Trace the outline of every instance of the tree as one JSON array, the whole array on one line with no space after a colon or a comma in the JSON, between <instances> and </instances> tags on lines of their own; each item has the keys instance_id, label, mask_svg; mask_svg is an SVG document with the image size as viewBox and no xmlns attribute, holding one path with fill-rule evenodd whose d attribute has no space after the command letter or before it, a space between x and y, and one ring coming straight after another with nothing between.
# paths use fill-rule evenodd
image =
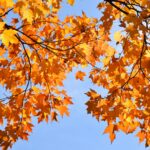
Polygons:
<instances>
[{"instance_id":1,"label":"tree","mask_svg":"<svg viewBox=\"0 0 150 150\"><path fill-rule=\"evenodd\" d=\"M26 141L33 127L32 118L37 117L39 122L44 120L48 122L51 117L51 121L57 121L57 115L69 115L68 105L72 104L71 97L68 96L65 89L60 90L60 87L63 87L63 81L68 73L76 66L80 65L84 67L90 65L92 68L89 77L93 83L103 87L108 90L108 95L103 97L92 89L85 94L90 98L87 102L87 112L92 114L98 121L106 121L108 124L104 132L109 134L111 142L115 139L115 133L120 130L128 134L138 130L137 136L141 142L145 140L146 146L150 146L150 93L150 71L149 67L150 59L150 29L149 24L150 20L150 4L149 0L105 0L99 3L98 8L104 13L100 19L92 18L88 18L83 11L82 16L67 16L63 21L59 20L58 14L62 0L19 0L14 2L13 0L0 0L0 37L1 41L0 46L0 83L7 91L7 96L1 97L0 104L0 123L6 127L0 131L0 146L6 149L20 138ZM122 48L118 50L109 45L111 40L110 34L115 21L121 27L119 31L115 32L114 37L117 46ZM86 74L80 70L76 75L76 79L83 80ZM74 0L67 0L70 5L74 5Z\"/></svg>"}]
</instances>

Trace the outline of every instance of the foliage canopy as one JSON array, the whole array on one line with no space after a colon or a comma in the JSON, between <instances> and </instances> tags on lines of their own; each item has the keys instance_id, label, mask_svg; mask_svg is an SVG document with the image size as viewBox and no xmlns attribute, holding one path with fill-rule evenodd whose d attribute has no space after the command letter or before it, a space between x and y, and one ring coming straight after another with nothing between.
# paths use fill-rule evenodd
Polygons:
<instances>
[{"instance_id":1,"label":"foliage canopy","mask_svg":"<svg viewBox=\"0 0 150 150\"><path fill-rule=\"evenodd\" d=\"M0 146L6 149L11 146L20 138L26 140L33 127L32 120L33 116L38 118L38 122L51 120L57 122L57 115L69 115L68 105L72 104L71 97L68 96L65 89L60 90L67 75L76 66L80 65L83 67L92 66L89 76L93 83L108 90L108 95L103 97L93 89L92 89L85 94L90 98L87 102L87 112L91 114L99 121L106 121L107 125L104 132L109 134L112 143L115 138L115 132L122 131L128 134L138 130L137 136L140 142L145 141L146 146L150 145L150 0L104 0L97 5L98 9L103 12L101 18L89 18L83 11L82 16L67 16L62 22L59 18L58 13L61 6L62 0L0 0L0 85L5 88L9 92L9 96L1 97L0 102L0 125L4 124L5 128L0 131ZM111 30L117 20L121 30L114 33L114 39L116 42L116 47L119 46L119 51L110 45L111 38L110 37ZM84 80L85 72L79 71L76 75L76 79ZM73 0L66 1L72 6L76 1ZM101 68L96 64L101 64Z\"/></svg>"}]
</instances>

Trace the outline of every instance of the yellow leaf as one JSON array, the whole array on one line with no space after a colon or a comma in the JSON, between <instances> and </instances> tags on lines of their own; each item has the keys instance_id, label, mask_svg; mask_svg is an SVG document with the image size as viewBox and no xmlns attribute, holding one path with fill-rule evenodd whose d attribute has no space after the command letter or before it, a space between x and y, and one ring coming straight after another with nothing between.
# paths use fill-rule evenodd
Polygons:
<instances>
[{"instance_id":1,"label":"yellow leaf","mask_svg":"<svg viewBox=\"0 0 150 150\"><path fill-rule=\"evenodd\" d=\"M145 55L146 57L150 57L150 52L148 51L146 51Z\"/></svg>"},{"instance_id":2,"label":"yellow leaf","mask_svg":"<svg viewBox=\"0 0 150 150\"><path fill-rule=\"evenodd\" d=\"M25 19L30 23L32 23L33 19L33 12L29 9L28 9L24 11L23 15L23 19Z\"/></svg>"},{"instance_id":3,"label":"yellow leaf","mask_svg":"<svg viewBox=\"0 0 150 150\"><path fill-rule=\"evenodd\" d=\"M4 28L5 23L4 22L0 22L0 30L3 30Z\"/></svg>"},{"instance_id":4,"label":"yellow leaf","mask_svg":"<svg viewBox=\"0 0 150 150\"><path fill-rule=\"evenodd\" d=\"M102 61L104 65L105 66L109 64L111 57L107 57L109 56L105 57L104 57Z\"/></svg>"},{"instance_id":5,"label":"yellow leaf","mask_svg":"<svg viewBox=\"0 0 150 150\"><path fill-rule=\"evenodd\" d=\"M2 39L2 44L3 42L5 46L8 46L10 42L12 44L17 44L18 42L18 40L15 35L16 35L17 31L10 29L6 30L5 30L0 37L1 41Z\"/></svg>"},{"instance_id":6,"label":"yellow leaf","mask_svg":"<svg viewBox=\"0 0 150 150\"><path fill-rule=\"evenodd\" d=\"M120 77L121 75L121 79L124 79L126 75L125 73L121 73Z\"/></svg>"},{"instance_id":7,"label":"yellow leaf","mask_svg":"<svg viewBox=\"0 0 150 150\"><path fill-rule=\"evenodd\" d=\"M32 88L35 93L40 93L40 89L38 87L34 86Z\"/></svg>"},{"instance_id":8,"label":"yellow leaf","mask_svg":"<svg viewBox=\"0 0 150 150\"><path fill-rule=\"evenodd\" d=\"M14 0L0 0L0 6L3 6L7 8L9 7L13 7L14 2L12 1Z\"/></svg>"},{"instance_id":9,"label":"yellow leaf","mask_svg":"<svg viewBox=\"0 0 150 150\"><path fill-rule=\"evenodd\" d=\"M87 60L91 55L91 48L88 44L84 43L80 45L80 48L82 48L83 54L84 55L86 55Z\"/></svg>"},{"instance_id":10,"label":"yellow leaf","mask_svg":"<svg viewBox=\"0 0 150 150\"><path fill-rule=\"evenodd\" d=\"M132 118L130 116L126 118L126 121L130 123L132 122Z\"/></svg>"},{"instance_id":11,"label":"yellow leaf","mask_svg":"<svg viewBox=\"0 0 150 150\"><path fill-rule=\"evenodd\" d=\"M121 37L121 35L120 31L117 31L116 33L115 31L114 38L116 42L120 41Z\"/></svg>"},{"instance_id":12,"label":"yellow leaf","mask_svg":"<svg viewBox=\"0 0 150 150\"><path fill-rule=\"evenodd\" d=\"M68 0L67 2L71 5L75 4L74 3L74 0Z\"/></svg>"}]
</instances>

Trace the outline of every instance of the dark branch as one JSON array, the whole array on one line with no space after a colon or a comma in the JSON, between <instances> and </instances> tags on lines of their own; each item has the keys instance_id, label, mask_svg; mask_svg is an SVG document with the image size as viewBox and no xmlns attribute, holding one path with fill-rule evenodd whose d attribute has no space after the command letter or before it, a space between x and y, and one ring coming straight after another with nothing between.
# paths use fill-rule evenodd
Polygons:
<instances>
[{"instance_id":1,"label":"dark branch","mask_svg":"<svg viewBox=\"0 0 150 150\"><path fill-rule=\"evenodd\" d=\"M0 15L0 17L3 17L9 13L9 12L13 10L13 8L10 9L6 12L4 14Z\"/></svg>"}]
</instances>

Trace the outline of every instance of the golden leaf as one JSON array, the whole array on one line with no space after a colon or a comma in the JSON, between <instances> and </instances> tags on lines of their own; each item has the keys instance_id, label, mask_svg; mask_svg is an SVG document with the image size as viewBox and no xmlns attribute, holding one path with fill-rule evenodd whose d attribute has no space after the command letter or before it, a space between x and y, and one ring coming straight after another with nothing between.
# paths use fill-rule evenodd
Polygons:
<instances>
[{"instance_id":1,"label":"golden leaf","mask_svg":"<svg viewBox=\"0 0 150 150\"><path fill-rule=\"evenodd\" d=\"M32 13L31 9L26 9L25 11L24 9L23 16L24 21L25 19L30 23L32 23L33 19L33 11Z\"/></svg>"},{"instance_id":2,"label":"golden leaf","mask_svg":"<svg viewBox=\"0 0 150 150\"><path fill-rule=\"evenodd\" d=\"M69 116L69 112L67 108L68 107L61 105L63 106L59 106L57 107L61 116L64 116L65 113L68 117Z\"/></svg>"},{"instance_id":3,"label":"golden leaf","mask_svg":"<svg viewBox=\"0 0 150 150\"><path fill-rule=\"evenodd\" d=\"M79 71L76 73L76 79L84 80L85 75L86 76L85 72Z\"/></svg>"},{"instance_id":4,"label":"golden leaf","mask_svg":"<svg viewBox=\"0 0 150 150\"><path fill-rule=\"evenodd\" d=\"M121 39L121 35L120 31L118 31L114 33L114 38L116 42L119 42Z\"/></svg>"},{"instance_id":5,"label":"golden leaf","mask_svg":"<svg viewBox=\"0 0 150 150\"><path fill-rule=\"evenodd\" d=\"M4 29L5 23L4 22L0 22L0 31Z\"/></svg>"},{"instance_id":6,"label":"golden leaf","mask_svg":"<svg viewBox=\"0 0 150 150\"><path fill-rule=\"evenodd\" d=\"M0 39L3 41L1 42L5 44L4 45L8 46L10 42L12 44L17 44L18 42L18 40L15 35L17 34L17 31L10 29L6 30L4 30L4 31L0 37Z\"/></svg>"},{"instance_id":7,"label":"golden leaf","mask_svg":"<svg viewBox=\"0 0 150 150\"><path fill-rule=\"evenodd\" d=\"M67 0L67 2L71 5L75 4L74 3L74 0Z\"/></svg>"}]
</instances>

